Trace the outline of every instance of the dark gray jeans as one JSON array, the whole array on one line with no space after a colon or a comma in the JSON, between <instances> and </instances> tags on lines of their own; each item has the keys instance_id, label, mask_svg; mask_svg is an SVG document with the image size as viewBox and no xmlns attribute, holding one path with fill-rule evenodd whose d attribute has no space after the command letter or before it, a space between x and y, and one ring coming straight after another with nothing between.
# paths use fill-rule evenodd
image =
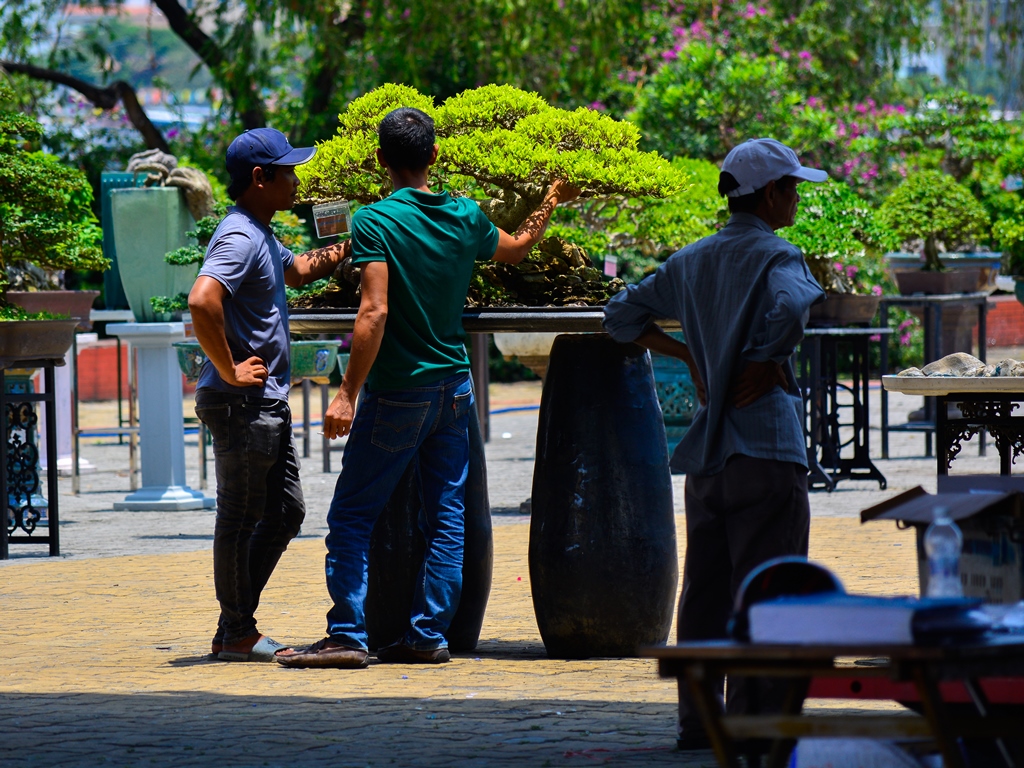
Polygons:
<instances>
[{"instance_id":1,"label":"dark gray jeans","mask_svg":"<svg viewBox=\"0 0 1024 768\"><path fill-rule=\"evenodd\" d=\"M806 468L794 463L734 455L720 473L708 477L686 476L685 509L687 536L683 589L680 601L677 631L679 642L726 638L727 624L740 583L752 569L769 559L786 555L808 555L809 507ZM770 711L776 708L778 695L774 690L759 691L761 681L730 679L726 710L736 714L755 710ZM679 681L680 733L703 729L685 682ZM714 682L721 695L723 678Z\"/></svg>"},{"instance_id":2,"label":"dark gray jeans","mask_svg":"<svg viewBox=\"0 0 1024 768\"><path fill-rule=\"evenodd\" d=\"M261 593L289 542L298 534L305 512L299 473L299 462L292 437L290 409L286 401L226 393L204 387L196 393L196 413L212 434L217 483L217 513L214 538L214 576L216 595L222 609L214 642L235 643L256 632L255 614Z\"/></svg>"}]
</instances>

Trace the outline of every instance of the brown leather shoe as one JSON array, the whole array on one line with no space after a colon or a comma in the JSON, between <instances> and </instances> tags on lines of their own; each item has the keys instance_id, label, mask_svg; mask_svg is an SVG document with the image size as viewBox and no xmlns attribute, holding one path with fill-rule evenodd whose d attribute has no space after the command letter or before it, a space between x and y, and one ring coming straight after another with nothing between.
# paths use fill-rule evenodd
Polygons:
<instances>
[{"instance_id":1,"label":"brown leather shoe","mask_svg":"<svg viewBox=\"0 0 1024 768\"><path fill-rule=\"evenodd\" d=\"M451 658L448 648L440 648L429 650L418 650L402 643L396 643L377 650L377 658L384 663L415 664L437 664L449 662Z\"/></svg>"},{"instance_id":2,"label":"brown leather shoe","mask_svg":"<svg viewBox=\"0 0 1024 768\"><path fill-rule=\"evenodd\" d=\"M367 651L348 647L339 644L329 638L325 638L302 650L287 649L276 654L276 659L281 665L291 668L336 668L353 669L364 668L368 666L368 656Z\"/></svg>"}]
</instances>

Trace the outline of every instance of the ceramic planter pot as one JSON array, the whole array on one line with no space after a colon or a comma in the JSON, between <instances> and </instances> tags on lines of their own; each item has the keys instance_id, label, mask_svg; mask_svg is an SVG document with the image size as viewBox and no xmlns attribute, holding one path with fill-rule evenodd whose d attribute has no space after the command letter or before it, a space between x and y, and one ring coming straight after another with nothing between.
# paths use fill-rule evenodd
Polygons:
<instances>
[{"instance_id":1,"label":"ceramic planter pot","mask_svg":"<svg viewBox=\"0 0 1024 768\"><path fill-rule=\"evenodd\" d=\"M292 379L310 378L317 383L328 383L330 375L336 366L344 373L348 359L348 354L339 354L337 341L293 341L290 345ZM206 358L198 342L194 341L175 342L179 366L188 381L197 381Z\"/></svg>"},{"instance_id":2,"label":"ceramic planter pot","mask_svg":"<svg viewBox=\"0 0 1024 768\"><path fill-rule=\"evenodd\" d=\"M979 290L981 278L981 268L966 268L962 269L940 272L919 270L904 272L898 272L894 275L901 294L906 295L920 294L938 295L975 292Z\"/></svg>"},{"instance_id":3,"label":"ceramic planter pot","mask_svg":"<svg viewBox=\"0 0 1024 768\"><path fill-rule=\"evenodd\" d=\"M20 307L31 313L46 312L66 315L78 321L79 330L88 330L92 327L89 318L93 302L100 292L96 291L56 290L52 291L7 291L6 297L10 303Z\"/></svg>"},{"instance_id":4,"label":"ceramic planter pot","mask_svg":"<svg viewBox=\"0 0 1024 768\"><path fill-rule=\"evenodd\" d=\"M832 325L863 324L870 323L877 312L881 300L881 296L846 294L827 294L826 301L811 307L810 312L810 323L820 325Z\"/></svg>"},{"instance_id":5,"label":"ceramic planter pot","mask_svg":"<svg viewBox=\"0 0 1024 768\"><path fill-rule=\"evenodd\" d=\"M515 357L521 363L543 379L546 373L550 351L555 339L560 334L543 332L544 333L494 333L495 345L502 354L506 361L510 361Z\"/></svg>"},{"instance_id":6,"label":"ceramic planter pot","mask_svg":"<svg viewBox=\"0 0 1024 768\"><path fill-rule=\"evenodd\" d=\"M17 363L25 361L63 358L66 352L71 348L78 321L73 320L46 320L0 321L0 367L17 367Z\"/></svg>"},{"instance_id":7,"label":"ceramic planter pot","mask_svg":"<svg viewBox=\"0 0 1024 768\"><path fill-rule=\"evenodd\" d=\"M997 289L996 280L999 275L1002 254L998 252L947 252L939 255L946 269L945 273L952 272L978 270L978 281L968 287L949 292L968 292L983 291L991 293ZM924 262L921 254L901 252L886 253L885 258L896 279L902 293L907 293L902 287L902 276L906 273L920 272ZM932 293L937 291L922 291L916 290L908 293L921 292Z\"/></svg>"},{"instance_id":8,"label":"ceramic planter pot","mask_svg":"<svg viewBox=\"0 0 1024 768\"><path fill-rule=\"evenodd\" d=\"M110 190L113 236L122 284L129 306L138 322L157 322L156 314L149 301L154 296L175 296L189 291L194 283L196 270L193 265L181 266L167 264L164 259L165 254L190 243L186 233L194 228L195 224L187 208L183 193L177 187L127 188Z\"/></svg>"}]
</instances>

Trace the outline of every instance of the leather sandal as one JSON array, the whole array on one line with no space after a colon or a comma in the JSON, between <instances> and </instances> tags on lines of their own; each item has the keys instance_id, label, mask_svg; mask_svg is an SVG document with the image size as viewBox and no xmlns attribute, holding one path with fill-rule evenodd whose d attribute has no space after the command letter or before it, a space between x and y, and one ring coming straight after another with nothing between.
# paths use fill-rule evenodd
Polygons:
<instances>
[{"instance_id":1,"label":"leather sandal","mask_svg":"<svg viewBox=\"0 0 1024 768\"><path fill-rule=\"evenodd\" d=\"M353 648L341 645L327 637L314 643L304 650L287 649L275 655L276 660L283 666L291 668L331 668L354 669L364 668L368 666L368 654L366 650Z\"/></svg>"}]
</instances>

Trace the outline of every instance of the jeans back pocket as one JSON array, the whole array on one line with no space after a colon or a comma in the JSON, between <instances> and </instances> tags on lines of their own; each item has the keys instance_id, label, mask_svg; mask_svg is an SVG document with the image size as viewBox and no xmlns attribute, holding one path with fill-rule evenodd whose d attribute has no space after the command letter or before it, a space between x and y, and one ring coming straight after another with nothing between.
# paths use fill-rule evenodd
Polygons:
<instances>
[{"instance_id":1,"label":"jeans back pocket","mask_svg":"<svg viewBox=\"0 0 1024 768\"><path fill-rule=\"evenodd\" d=\"M453 405L454 417L457 422L468 415L473 401L473 394L471 390L464 393L454 395L453 400Z\"/></svg>"},{"instance_id":2,"label":"jeans back pocket","mask_svg":"<svg viewBox=\"0 0 1024 768\"><path fill-rule=\"evenodd\" d=\"M194 409L197 416L209 430L213 441L213 452L218 455L230 451L231 447L230 432L231 405L224 403L216 403L205 405L197 404Z\"/></svg>"},{"instance_id":3,"label":"jeans back pocket","mask_svg":"<svg viewBox=\"0 0 1024 768\"><path fill-rule=\"evenodd\" d=\"M379 448L392 452L407 450L416 446L430 407L430 402L412 403L393 401L380 398L377 402L376 414L371 437L372 444Z\"/></svg>"}]
</instances>

